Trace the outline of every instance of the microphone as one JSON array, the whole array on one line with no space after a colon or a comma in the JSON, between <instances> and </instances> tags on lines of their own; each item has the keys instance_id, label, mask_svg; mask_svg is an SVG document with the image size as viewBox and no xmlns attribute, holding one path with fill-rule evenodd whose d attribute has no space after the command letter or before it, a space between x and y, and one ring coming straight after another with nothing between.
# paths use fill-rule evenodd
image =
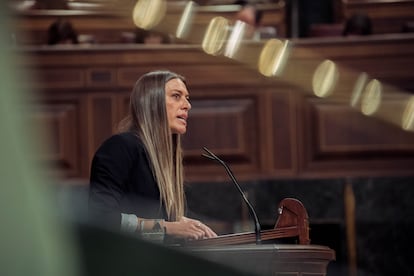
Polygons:
<instances>
[{"instance_id":1,"label":"microphone","mask_svg":"<svg viewBox=\"0 0 414 276\"><path fill-rule=\"evenodd\" d=\"M207 154L203 153L202 156L215 161L221 164L225 169L234 184L240 193L243 199L247 205L249 209L250 215L254 218L255 226L256 244L261 244L261 227L258 218L254 209L249 201L246 197L228 165L222 160L209 150L205 147L202 148L209 154Z\"/></svg>"}]
</instances>

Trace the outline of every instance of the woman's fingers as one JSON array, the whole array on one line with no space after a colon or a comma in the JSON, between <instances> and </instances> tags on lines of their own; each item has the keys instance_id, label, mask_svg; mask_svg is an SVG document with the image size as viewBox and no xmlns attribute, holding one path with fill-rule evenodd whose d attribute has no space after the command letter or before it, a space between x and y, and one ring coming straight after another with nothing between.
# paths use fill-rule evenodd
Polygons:
<instances>
[{"instance_id":1,"label":"woman's fingers","mask_svg":"<svg viewBox=\"0 0 414 276\"><path fill-rule=\"evenodd\" d=\"M202 238L210 238L215 237L218 235L213 231L206 225L200 222L197 222L196 226L203 232L203 234Z\"/></svg>"},{"instance_id":2,"label":"woman's fingers","mask_svg":"<svg viewBox=\"0 0 414 276\"><path fill-rule=\"evenodd\" d=\"M218 237L217 236L217 235L213 230L208 227L207 228L205 232L206 234L207 239L208 238Z\"/></svg>"},{"instance_id":3,"label":"woman's fingers","mask_svg":"<svg viewBox=\"0 0 414 276\"><path fill-rule=\"evenodd\" d=\"M183 230L188 233L186 235L188 239L194 240L201 239L216 237L217 235L213 230L206 225L201 222L201 221L184 217L178 222L178 223L182 225L184 228Z\"/></svg>"}]
</instances>

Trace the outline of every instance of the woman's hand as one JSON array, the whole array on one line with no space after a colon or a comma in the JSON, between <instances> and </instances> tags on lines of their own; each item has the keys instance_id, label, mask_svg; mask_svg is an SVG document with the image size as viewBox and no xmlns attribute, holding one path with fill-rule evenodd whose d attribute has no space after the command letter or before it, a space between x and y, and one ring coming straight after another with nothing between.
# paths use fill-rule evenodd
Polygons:
<instances>
[{"instance_id":1,"label":"woman's hand","mask_svg":"<svg viewBox=\"0 0 414 276\"><path fill-rule=\"evenodd\" d=\"M182 217L179 221L173 222L164 221L164 226L167 234L173 236L190 240L195 240L215 237L218 235L211 229L208 226L197 220L184 217Z\"/></svg>"}]
</instances>

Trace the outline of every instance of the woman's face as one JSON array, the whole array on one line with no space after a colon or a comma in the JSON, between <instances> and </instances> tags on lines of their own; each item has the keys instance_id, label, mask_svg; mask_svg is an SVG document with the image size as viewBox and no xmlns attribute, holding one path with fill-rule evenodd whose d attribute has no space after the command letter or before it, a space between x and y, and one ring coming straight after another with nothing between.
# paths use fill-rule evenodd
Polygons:
<instances>
[{"instance_id":1,"label":"woman's face","mask_svg":"<svg viewBox=\"0 0 414 276\"><path fill-rule=\"evenodd\" d=\"M183 134L186 132L188 113L191 108L191 105L189 101L189 93L187 90L186 86L182 80L176 78L168 81L165 86L166 96L166 106L169 126L171 129L172 133L179 134Z\"/></svg>"}]
</instances>

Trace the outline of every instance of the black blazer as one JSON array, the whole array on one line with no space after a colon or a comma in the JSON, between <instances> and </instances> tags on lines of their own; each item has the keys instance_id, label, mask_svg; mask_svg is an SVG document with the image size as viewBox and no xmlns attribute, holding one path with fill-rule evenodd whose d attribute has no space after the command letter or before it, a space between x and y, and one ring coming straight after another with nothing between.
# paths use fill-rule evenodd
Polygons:
<instances>
[{"instance_id":1,"label":"black blazer","mask_svg":"<svg viewBox=\"0 0 414 276\"><path fill-rule=\"evenodd\" d=\"M121 220L121 213L134 214L139 217L150 218L160 218L167 219L164 206L160 205L160 193L156 182L151 170L148 157L142 141L132 132L127 132L114 135L105 141L99 148L95 154L92 162L91 169L89 199L89 215L92 221L119 229Z\"/></svg>"}]
</instances>

